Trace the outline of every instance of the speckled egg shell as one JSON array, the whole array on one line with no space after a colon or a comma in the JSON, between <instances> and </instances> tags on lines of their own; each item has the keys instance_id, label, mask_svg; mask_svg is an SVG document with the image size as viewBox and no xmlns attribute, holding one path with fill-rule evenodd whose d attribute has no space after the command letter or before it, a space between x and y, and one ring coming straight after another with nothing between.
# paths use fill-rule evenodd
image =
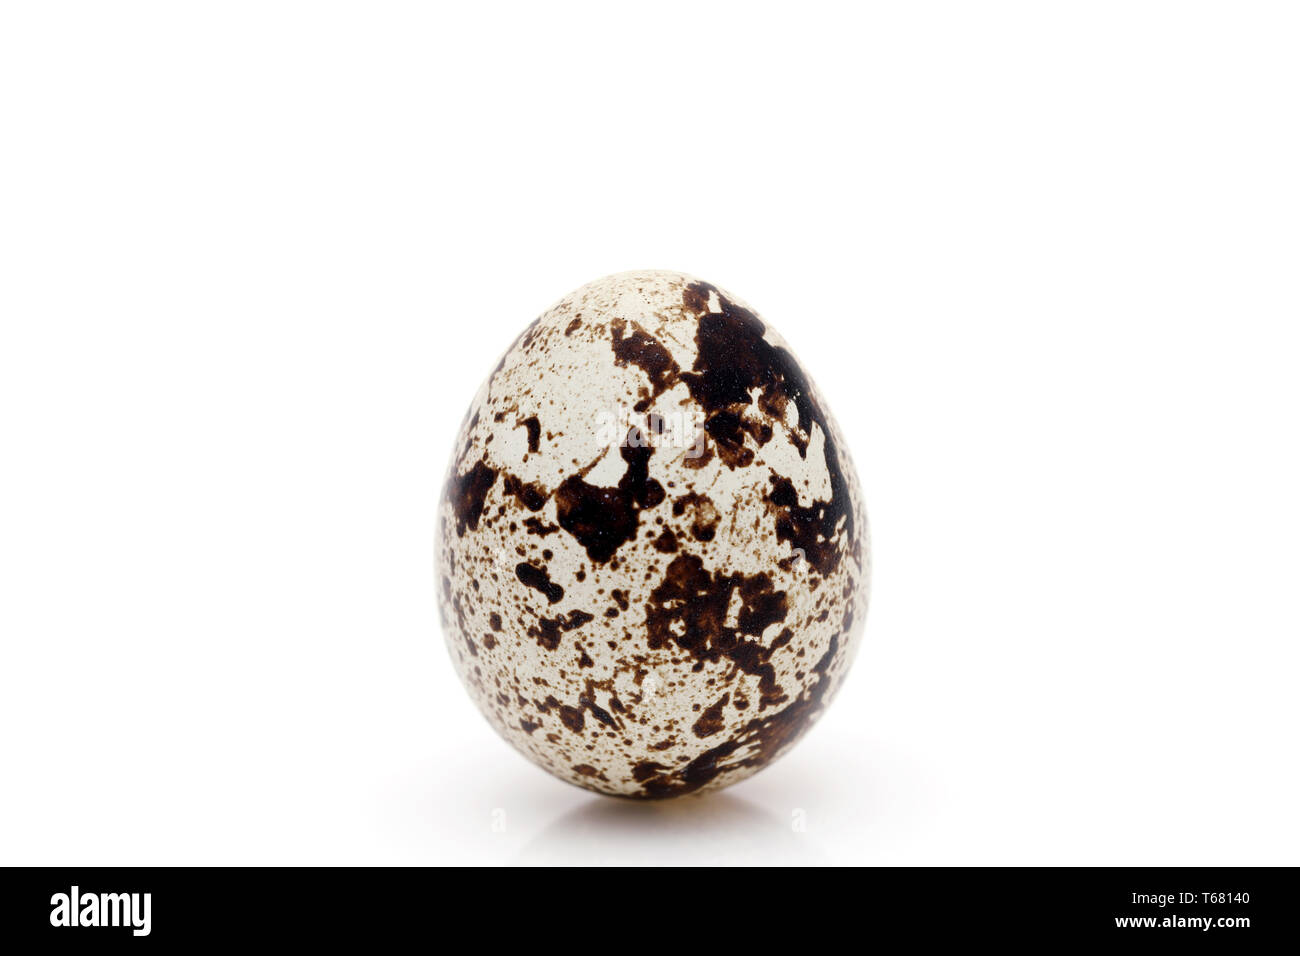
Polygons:
<instances>
[{"instance_id":1,"label":"speckled egg shell","mask_svg":"<svg viewBox=\"0 0 1300 956\"><path fill-rule=\"evenodd\" d=\"M577 289L526 328L481 387L462 424L441 503L437 550L439 604L450 655L470 695L501 736L536 763L563 780L606 794L654 799L724 787L755 773L785 752L823 711L845 677L859 643L867 602L870 541L857 478L839 430L814 384L779 336L735 296L684 274L648 270L611 276Z\"/></svg>"}]
</instances>

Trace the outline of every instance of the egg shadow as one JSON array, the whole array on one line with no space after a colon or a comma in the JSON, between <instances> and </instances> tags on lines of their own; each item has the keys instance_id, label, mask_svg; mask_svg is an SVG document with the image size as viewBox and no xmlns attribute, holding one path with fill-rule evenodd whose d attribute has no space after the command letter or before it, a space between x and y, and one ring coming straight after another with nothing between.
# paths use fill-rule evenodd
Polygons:
<instances>
[{"instance_id":1,"label":"egg shadow","mask_svg":"<svg viewBox=\"0 0 1300 956\"><path fill-rule=\"evenodd\" d=\"M824 862L824 855L805 833L797 831L790 821L733 794L717 793L650 802L593 796L555 820L520 851L518 862L524 865L734 865L774 863L816 865Z\"/></svg>"}]
</instances>

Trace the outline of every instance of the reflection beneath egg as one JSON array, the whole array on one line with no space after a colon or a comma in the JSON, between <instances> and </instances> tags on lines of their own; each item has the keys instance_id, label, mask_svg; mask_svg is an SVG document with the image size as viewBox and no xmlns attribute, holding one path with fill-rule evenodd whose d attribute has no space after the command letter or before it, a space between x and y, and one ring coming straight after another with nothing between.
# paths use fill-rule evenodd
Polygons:
<instances>
[{"instance_id":1,"label":"reflection beneath egg","mask_svg":"<svg viewBox=\"0 0 1300 956\"><path fill-rule=\"evenodd\" d=\"M559 864L588 865L736 865L774 863L816 865L826 862L824 855L807 833L802 831L797 810L785 817L726 792L658 801L640 801L595 797L586 800L551 823L521 851L518 863L530 865Z\"/></svg>"}]
</instances>

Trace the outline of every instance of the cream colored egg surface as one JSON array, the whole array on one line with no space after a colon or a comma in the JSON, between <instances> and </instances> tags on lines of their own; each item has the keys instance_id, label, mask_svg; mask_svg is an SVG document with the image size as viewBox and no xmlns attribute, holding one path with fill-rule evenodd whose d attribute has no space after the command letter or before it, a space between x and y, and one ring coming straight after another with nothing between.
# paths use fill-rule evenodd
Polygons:
<instances>
[{"instance_id":1,"label":"cream colored egg surface","mask_svg":"<svg viewBox=\"0 0 1300 956\"><path fill-rule=\"evenodd\" d=\"M675 272L647 271L614 275L577 289L526 328L481 387L460 430L440 507L437 553L439 604L450 655L470 695L501 736L550 773L573 784L611 795L662 798L728 786L754 773L784 753L820 715L842 682L856 651L866 610L869 557L868 530L855 471L837 426L816 387L780 337L737 298L705 282Z\"/></svg>"}]
</instances>

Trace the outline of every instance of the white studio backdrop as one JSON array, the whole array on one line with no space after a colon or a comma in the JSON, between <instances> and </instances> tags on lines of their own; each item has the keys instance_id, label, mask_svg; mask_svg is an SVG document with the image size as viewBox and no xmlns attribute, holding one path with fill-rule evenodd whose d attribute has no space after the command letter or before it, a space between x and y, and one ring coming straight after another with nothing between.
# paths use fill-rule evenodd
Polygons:
<instances>
[{"instance_id":1,"label":"white studio backdrop","mask_svg":"<svg viewBox=\"0 0 1300 956\"><path fill-rule=\"evenodd\" d=\"M1055 864L1296 864L1299 535L1297 326L1300 315L1300 9L1284 3L1033 3L440 5L387 3L11 3L0 19L0 864L752 862ZM497 739L458 685L438 631L431 566L437 496L459 420L479 383L522 327L568 290L599 276L636 267L692 271L745 297L789 339L840 419L863 480L874 535L875 579L864 647L840 697L794 752L750 781L715 797L647 807L605 800L549 779Z\"/></svg>"}]
</instances>

